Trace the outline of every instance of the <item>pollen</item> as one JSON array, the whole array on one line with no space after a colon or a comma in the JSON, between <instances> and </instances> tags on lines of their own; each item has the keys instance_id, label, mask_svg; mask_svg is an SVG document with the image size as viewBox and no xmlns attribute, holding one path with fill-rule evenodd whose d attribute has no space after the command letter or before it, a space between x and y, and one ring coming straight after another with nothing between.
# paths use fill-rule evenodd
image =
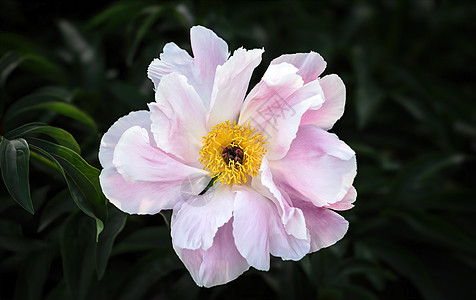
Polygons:
<instances>
[{"instance_id":1,"label":"pollen","mask_svg":"<svg viewBox=\"0 0 476 300\"><path fill-rule=\"evenodd\" d=\"M203 146L200 152L200 163L204 164L204 169L210 171L212 177L224 184L239 184L246 183L249 177L253 177L259 174L259 170L263 157L266 152L264 137L261 132L250 125L250 121L247 125L239 125L227 121L214 126L209 134L203 137Z\"/></svg>"}]
</instances>

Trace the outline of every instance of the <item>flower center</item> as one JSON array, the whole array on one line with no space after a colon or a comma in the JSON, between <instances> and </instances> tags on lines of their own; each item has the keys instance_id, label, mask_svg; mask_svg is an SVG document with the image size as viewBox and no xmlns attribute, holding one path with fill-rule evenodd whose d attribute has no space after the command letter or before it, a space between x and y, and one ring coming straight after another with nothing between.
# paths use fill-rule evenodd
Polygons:
<instances>
[{"instance_id":1,"label":"flower center","mask_svg":"<svg viewBox=\"0 0 476 300\"><path fill-rule=\"evenodd\" d=\"M265 137L248 123L247 125L239 125L226 121L215 126L207 136L203 137L203 146L200 152L200 162L204 165L204 169L211 171L211 176L225 184L239 184L246 183L249 176L255 176L259 173L259 169L264 155L267 151L264 147L265 142L263 141Z\"/></svg>"}]
</instances>

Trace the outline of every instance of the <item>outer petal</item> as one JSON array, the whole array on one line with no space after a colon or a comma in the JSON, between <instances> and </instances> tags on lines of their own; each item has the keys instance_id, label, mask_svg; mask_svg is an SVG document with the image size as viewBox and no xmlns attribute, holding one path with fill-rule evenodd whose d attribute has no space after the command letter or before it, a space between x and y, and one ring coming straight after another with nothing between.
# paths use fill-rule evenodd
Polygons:
<instances>
[{"instance_id":1,"label":"outer petal","mask_svg":"<svg viewBox=\"0 0 476 300\"><path fill-rule=\"evenodd\" d=\"M209 101L216 72L217 66L222 65L225 63L229 55L228 46L224 40L220 38L212 31L202 26L193 26L190 31L191 39L191 44L194 56L194 63L196 70L197 77L201 78L201 85L208 87L204 90L198 87L202 92L200 94Z\"/></svg>"},{"instance_id":2,"label":"outer petal","mask_svg":"<svg viewBox=\"0 0 476 300\"><path fill-rule=\"evenodd\" d=\"M210 106L211 95L217 66L224 64L229 54L227 44L212 31L202 26L193 26L190 32L192 48L194 55L194 59L186 52L173 43L166 44L159 59L154 59L148 69L148 76L154 84L154 89L157 89L160 82L165 75L176 72L185 76L189 84L192 85L200 97L207 110Z\"/></svg>"},{"instance_id":3,"label":"outer petal","mask_svg":"<svg viewBox=\"0 0 476 300\"><path fill-rule=\"evenodd\" d=\"M99 158L103 167L100 176L100 181L103 192L112 203L123 211L130 213L145 214L154 214L163 209L171 209L177 201L183 198L183 192L193 188L202 190L207 183L203 179L207 177L206 172L183 165L175 161L157 148L150 132L150 113L146 111L133 112L114 123L102 139L99 154ZM167 176L166 181L158 177L159 182L141 181L146 173L152 171L153 176L163 175L164 166L173 166L172 170L179 172L174 174L167 170ZM120 174L113 163L115 153L116 163L123 174ZM157 165L150 165L150 161L155 161ZM160 167L163 171L157 172ZM132 161L138 162L136 166Z\"/></svg>"},{"instance_id":4,"label":"outer petal","mask_svg":"<svg viewBox=\"0 0 476 300\"><path fill-rule=\"evenodd\" d=\"M114 153L113 164L121 175L128 181L143 182L180 182L190 177L194 178L209 175L205 171L182 164L169 156L159 149L155 148L150 145L148 130L135 126L125 131L117 145Z\"/></svg>"},{"instance_id":5,"label":"outer petal","mask_svg":"<svg viewBox=\"0 0 476 300\"><path fill-rule=\"evenodd\" d=\"M298 200L293 203L302 209L304 214L311 238L311 252L315 252L322 248L328 247L334 244L344 236L348 229L349 224L342 216L328 209L316 207L312 204L308 202Z\"/></svg>"},{"instance_id":6,"label":"outer petal","mask_svg":"<svg viewBox=\"0 0 476 300\"><path fill-rule=\"evenodd\" d=\"M185 180L178 180L162 182L132 182L125 180L123 176L118 173L115 167L108 167L102 170L99 178L102 190L109 201L121 210L131 214L155 214L164 209L172 209L176 203L186 197L187 193L184 196L184 190L187 191L190 185L198 184L203 186L203 179L200 177L190 177Z\"/></svg>"},{"instance_id":7,"label":"outer petal","mask_svg":"<svg viewBox=\"0 0 476 300\"><path fill-rule=\"evenodd\" d=\"M149 104L151 115L152 124L151 129L158 147L168 153L172 154L188 163L197 161L199 157L199 152L201 148L202 139L207 133L205 126L206 118L206 110L198 95L191 85L188 84L186 77L177 73L172 73L162 78L156 96L156 103Z\"/></svg>"},{"instance_id":8,"label":"outer petal","mask_svg":"<svg viewBox=\"0 0 476 300\"><path fill-rule=\"evenodd\" d=\"M212 245L214 237L219 228L229 221L232 216L233 210L233 205L235 196L228 186L219 186L215 189L210 189L203 195L193 197L184 202L179 209L174 208L174 216L172 220L172 228L171 233L174 245L182 248L194 250L200 248L204 250L209 249Z\"/></svg>"},{"instance_id":9,"label":"outer petal","mask_svg":"<svg viewBox=\"0 0 476 300\"><path fill-rule=\"evenodd\" d=\"M350 187L347 193L342 200L339 201L326 206L324 207L334 210L341 211L350 209L354 207L354 203L356 199L357 195L357 193L356 189L352 186L353 187Z\"/></svg>"},{"instance_id":10,"label":"outer petal","mask_svg":"<svg viewBox=\"0 0 476 300\"><path fill-rule=\"evenodd\" d=\"M267 139L267 156L269 160L276 160L282 158L287 152L292 141L295 137L303 114L310 109L319 109L323 101L323 94L321 89L319 83L315 81L303 86L303 81L300 76L295 74L299 70L286 62L278 65L271 65L263 77L263 79L250 93L247 97L241 113L239 123L244 125L249 121L263 133Z\"/></svg>"},{"instance_id":11,"label":"outer petal","mask_svg":"<svg viewBox=\"0 0 476 300\"><path fill-rule=\"evenodd\" d=\"M333 74L325 76L319 80L321 86L324 92L325 100L320 109L306 112L302 118L301 125L312 124L316 125L323 129L327 130L331 129L337 120L341 118L344 112L346 93L345 85L338 75Z\"/></svg>"},{"instance_id":12,"label":"outer petal","mask_svg":"<svg viewBox=\"0 0 476 300\"><path fill-rule=\"evenodd\" d=\"M261 195L250 189L241 189L236 195L234 211L233 234L237 248L250 265L259 270L269 270L270 263L269 246L270 219L273 218L272 202Z\"/></svg>"},{"instance_id":13,"label":"outer petal","mask_svg":"<svg viewBox=\"0 0 476 300\"><path fill-rule=\"evenodd\" d=\"M212 96L210 113L208 121L208 130L217 124L228 120L232 121L236 121L243 103L252 73L255 68L261 61L261 55L265 51L261 49L247 50L240 48L234 52L228 61L221 66L217 67Z\"/></svg>"},{"instance_id":14,"label":"outer petal","mask_svg":"<svg viewBox=\"0 0 476 300\"><path fill-rule=\"evenodd\" d=\"M306 53L289 54L283 55L275 59L271 63L271 65L279 64L284 62L289 63L296 67L299 71L296 73L301 76L305 84L306 84L317 79L319 75L323 72L326 66L326 63L322 57L318 53L314 52Z\"/></svg>"},{"instance_id":15,"label":"outer petal","mask_svg":"<svg viewBox=\"0 0 476 300\"><path fill-rule=\"evenodd\" d=\"M292 206L292 202L288 195L275 184L268 161L265 157L260 168L260 174L252 180L252 188L274 202L278 210L282 223L285 227L287 233L292 235L299 239L307 239L307 232L304 217L301 210Z\"/></svg>"},{"instance_id":16,"label":"outer petal","mask_svg":"<svg viewBox=\"0 0 476 300\"><path fill-rule=\"evenodd\" d=\"M224 284L235 279L244 272L249 269L249 265L246 261L240 254L236 248L232 232L231 220L218 230L214 238L212 247L206 250L200 248L195 250L183 249L174 244L174 248L177 254L184 263L197 285L208 287Z\"/></svg>"},{"instance_id":17,"label":"outer petal","mask_svg":"<svg viewBox=\"0 0 476 300\"><path fill-rule=\"evenodd\" d=\"M273 218L274 225L270 233L270 253L274 256L280 257L284 260L292 260L297 261L303 258L310 250L310 241L308 238L304 239L298 239L293 236L286 233L285 229L280 222L279 218Z\"/></svg>"},{"instance_id":18,"label":"outer petal","mask_svg":"<svg viewBox=\"0 0 476 300\"><path fill-rule=\"evenodd\" d=\"M101 142L98 155L101 165L105 168L113 166L112 163L114 150L120 138L125 131L130 128L134 126L139 126L146 129L150 130L151 123L150 118L150 113L147 111L139 111L135 112L132 112L128 115L121 118L116 121L103 136Z\"/></svg>"},{"instance_id":19,"label":"outer petal","mask_svg":"<svg viewBox=\"0 0 476 300\"><path fill-rule=\"evenodd\" d=\"M313 203L319 207L334 203L344 198L349 189L352 185L356 172L356 164L354 151L334 135L314 126L301 126L296 138L293 142L290 149L287 154L282 160L270 162L275 181L283 186L291 194L298 193L300 198Z\"/></svg>"},{"instance_id":20,"label":"outer petal","mask_svg":"<svg viewBox=\"0 0 476 300\"><path fill-rule=\"evenodd\" d=\"M310 247L308 239L299 239L287 233L279 215L277 208L272 201L266 198L250 188L241 187L236 189L237 193L235 200L235 207L233 227L233 234L235 238L235 242L238 250L246 259L250 265L260 270L269 270L269 253L287 260L288 259L298 260L308 253Z\"/></svg>"},{"instance_id":21,"label":"outer petal","mask_svg":"<svg viewBox=\"0 0 476 300\"><path fill-rule=\"evenodd\" d=\"M147 74L149 78L153 82L155 91L156 90L163 76L175 72L177 72L184 75L188 78L194 79L194 69L193 60L188 53L184 50L180 48L174 43L168 43L163 47L163 52L160 56L160 59L154 59L151 63L148 68Z\"/></svg>"}]
</instances>

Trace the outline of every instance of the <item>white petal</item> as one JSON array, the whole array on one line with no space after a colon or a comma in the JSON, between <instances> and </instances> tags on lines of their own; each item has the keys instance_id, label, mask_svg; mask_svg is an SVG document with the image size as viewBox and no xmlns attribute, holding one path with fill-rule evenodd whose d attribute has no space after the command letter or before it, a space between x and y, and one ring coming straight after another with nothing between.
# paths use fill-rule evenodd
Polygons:
<instances>
[{"instance_id":1,"label":"white petal","mask_svg":"<svg viewBox=\"0 0 476 300\"><path fill-rule=\"evenodd\" d=\"M357 195L357 193L356 189L352 186L353 187L350 187L347 193L342 200L339 201L328 205L324 207L334 210L341 211L350 209L354 207L354 203L356 199Z\"/></svg>"},{"instance_id":2,"label":"white petal","mask_svg":"<svg viewBox=\"0 0 476 300\"><path fill-rule=\"evenodd\" d=\"M288 195L275 184L271 170L268 161L265 156L262 162L259 175L253 178L252 183L253 190L259 191L258 192L274 202L277 208L283 224L287 233L292 235L299 239L307 239L307 232L304 218L302 213L299 209L292 206L292 202Z\"/></svg>"},{"instance_id":3,"label":"white petal","mask_svg":"<svg viewBox=\"0 0 476 300\"><path fill-rule=\"evenodd\" d=\"M146 129L150 131L151 122L150 119L150 113L147 111L138 111L136 112L131 112L130 114L119 119L113 124L103 136L101 140L99 151L99 160L101 164L104 168L111 167L112 163L114 150L120 138L125 131L130 128L134 126L139 126Z\"/></svg>"},{"instance_id":4,"label":"white petal","mask_svg":"<svg viewBox=\"0 0 476 300\"><path fill-rule=\"evenodd\" d=\"M333 74L322 77L319 81L325 96L325 100L320 109L306 112L302 118L302 122L301 125L312 124L316 125L325 130L331 129L337 120L341 118L344 112L346 96L346 90L343 82L340 77L334 74Z\"/></svg>"},{"instance_id":5,"label":"white petal","mask_svg":"<svg viewBox=\"0 0 476 300\"><path fill-rule=\"evenodd\" d=\"M305 83L307 83L316 80L318 77L324 70L326 66L326 63L322 57L318 53L314 52L306 53L289 54L283 55L275 59L271 63L271 65L286 63L292 64L294 66L299 70L297 74L301 76Z\"/></svg>"},{"instance_id":6,"label":"white petal","mask_svg":"<svg viewBox=\"0 0 476 300\"><path fill-rule=\"evenodd\" d=\"M174 248L177 254L183 262L198 286L210 287L227 283L235 279L244 272L249 269L249 265L237 250L233 240L231 221L220 228L216 234L211 248L204 250L200 248L195 250L183 249L174 244Z\"/></svg>"},{"instance_id":7,"label":"white petal","mask_svg":"<svg viewBox=\"0 0 476 300\"><path fill-rule=\"evenodd\" d=\"M203 170L188 166L177 161L159 149L155 148L150 145L149 136L147 130L138 126L134 126L124 132L114 151L113 164L121 175L128 181L143 182L156 182L179 181L185 180L188 177L207 176L207 172Z\"/></svg>"},{"instance_id":8,"label":"white petal","mask_svg":"<svg viewBox=\"0 0 476 300\"><path fill-rule=\"evenodd\" d=\"M177 202L182 200L187 196L191 185L201 184L203 190L203 177L190 175L190 177L178 180L161 182L132 182L125 180L123 176L118 173L115 167L108 167L102 170L99 178L102 190L108 200L122 211L132 214L155 214L164 209L172 209Z\"/></svg>"},{"instance_id":9,"label":"white petal","mask_svg":"<svg viewBox=\"0 0 476 300\"><path fill-rule=\"evenodd\" d=\"M320 207L339 201L345 196L351 186L356 174L356 163L354 151L334 135L314 126L308 125L306 126L301 126L286 156L282 160L269 162L276 182L290 193L297 193L301 198L311 202Z\"/></svg>"},{"instance_id":10,"label":"white petal","mask_svg":"<svg viewBox=\"0 0 476 300\"><path fill-rule=\"evenodd\" d=\"M189 84L193 86L207 110L210 108L211 95L217 66L224 64L229 54L227 44L212 31L202 26L193 26L190 31L191 44L194 56L194 59L186 52L173 43L166 44L159 59L154 59L148 69L148 75L154 84L154 89L157 90L162 78L166 75L175 72L185 76Z\"/></svg>"},{"instance_id":11,"label":"white petal","mask_svg":"<svg viewBox=\"0 0 476 300\"><path fill-rule=\"evenodd\" d=\"M227 43L222 39L216 35L213 31L202 26L193 26L190 31L191 39L191 44L194 56L194 61L200 75L201 76L214 77L217 66L224 64L229 56Z\"/></svg>"},{"instance_id":12,"label":"white petal","mask_svg":"<svg viewBox=\"0 0 476 300\"><path fill-rule=\"evenodd\" d=\"M174 209L174 216L172 220L172 229L171 233L174 244L181 248L190 249L194 250L200 248L207 251L212 245L213 239L219 227L223 226L232 217L234 200L235 196L231 191L229 186L219 186L209 190L203 195L199 195L191 198L184 202L179 209Z\"/></svg>"},{"instance_id":13,"label":"white petal","mask_svg":"<svg viewBox=\"0 0 476 300\"><path fill-rule=\"evenodd\" d=\"M163 76L175 72L179 73L186 76L188 78L193 78L194 76L193 72L194 66L192 57L184 50L180 48L174 43L168 43L164 46L162 55L160 53L160 59L154 59L151 63L148 68L147 74L149 78L153 82L155 91L156 90Z\"/></svg>"},{"instance_id":14,"label":"white petal","mask_svg":"<svg viewBox=\"0 0 476 300\"><path fill-rule=\"evenodd\" d=\"M242 106L252 73L255 68L261 61L261 55L265 51L261 49L247 50L240 48L234 52L233 56L222 66L218 66L216 73L213 89L210 114L208 120L208 130L217 124L226 121L237 121L240 110Z\"/></svg>"},{"instance_id":15,"label":"white petal","mask_svg":"<svg viewBox=\"0 0 476 300\"><path fill-rule=\"evenodd\" d=\"M156 103L149 104L151 115L152 124L151 129L158 147L167 152L181 159L187 163L197 162L199 158L199 152L202 146L202 137L208 134L205 127L206 117L206 110L198 95L191 85L188 85L186 77L177 73L172 73L162 78L156 93Z\"/></svg>"},{"instance_id":16,"label":"white petal","mask_svg":"<svg viewBox=\"0 0 476 300\"><path fill-rule=\"evenodd\" d=\"M249 120L266 138L267 156L269 160L276 160L282 158L287 152L293 139L295 138L302 116L306 111L320 108L323 101L323 94L318 81L311 82L303 86L303 81L300 76L295 74L298 69L291 65L286 63L276 65L271 65L262 80L250 93L247 97L242 111L240 117L239 124L246 124Z\"/></svg>"},{"instance_id":17,"label":"white petal","mask_svg":"<svg viewBox=\"0 0 476 300\"><path fill-rule=\"evenodd\" d=\"M302 239L297 238L287 232L283 224L278 210L272 200L266 198L250 188L242 187L236 187L237 195L235 199L235 207L233 227L233 233L237 248L243 257L245 257L250 265L260 270L265 270L269 269L269 253L282 258L286 260L290 259L297 260L301 259L310 249L310 242L308 238Z\"/></svg>"},{"instance_id":18,"label":"white petal","mask_svg":"<svg viewBox=\"0 0 476 300\"><path fill-rule=\"evenodd\" d=\"M338 241L343 238L348 229L349 225L347 221L340 215L326 208L315 207L312 203L297 200L293 203L301 208L304 214L311 238L311 252L315 252L322 248L328 247L334 244Z\"/></svg>"},{"instance_id":19,"label":"white petal","mask_svg":"<svg viewBox=\"0 0 476 300\"><path fill-rule=\"evenodd\" d=\"M211 95L213 87L217 67L225 63L229 55L228 46L224 40L219 37L211 30L201 26L193 26L190 31L191 39L191 46L193 51L196 80L197 84L193 84L195 88L203 100L206 107L210 108Z\"/></svg>"},{"instance_id":20,"label":"white petal","mask_svg":"<svg viewBox=\"0 0 476 300\"><path fill-rule=\"evenodd\" d=\"M250 189L240 189L236 194L234 211L233 232L237 248L243 257L245 257L249 264L259 270L269 270L270 263L269 248L269 238L270 226L269 221L273 213L271 201L261 195Z\"/></svg>"}]
</instances>

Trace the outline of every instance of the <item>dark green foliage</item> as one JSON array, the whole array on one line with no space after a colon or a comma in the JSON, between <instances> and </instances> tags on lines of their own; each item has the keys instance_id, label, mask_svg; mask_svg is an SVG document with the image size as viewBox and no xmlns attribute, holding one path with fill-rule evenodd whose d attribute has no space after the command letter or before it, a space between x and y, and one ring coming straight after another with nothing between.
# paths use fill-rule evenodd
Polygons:
<instances>
[{"instance_id":1,"label":"dark green foliage","mask_svg":"<svg viewBox=\"0 0 476 300\"><path fill-rule=\"evenodd\" d=\"M36 2L5 0L0 5L0 167L5 188L0 189L0 299L7 299L334 299L476 299L476 175L476 112L475 57L476 7L474 1L289 1L129 1L98 4L86 1L54 1ZM332 130L356 151L359 169L355 184L359 195L354 209L342 213L350 222L349 233L336 245L307 256L299 262L285 262L273 258L270 272L249 271L229 284L209 289L198 288L172 249L167 216L129 216L108 204L101 191L98 179L100 168L97 155L101 136L117 119L133 110L146 109L146 104L154 100L152 85L146 75L147 66L160 52L165 43L172 41L190 52L188 29L195 24L206 25L227 41L232 51L238 47L265 48L262 64L255 71L251 85L257 83L270 61L281 54L314 51L320 52L329 64L324 74L336 73L343 78L347 88L347 102L345 115Z\"/></svg>"}]
</instances>

